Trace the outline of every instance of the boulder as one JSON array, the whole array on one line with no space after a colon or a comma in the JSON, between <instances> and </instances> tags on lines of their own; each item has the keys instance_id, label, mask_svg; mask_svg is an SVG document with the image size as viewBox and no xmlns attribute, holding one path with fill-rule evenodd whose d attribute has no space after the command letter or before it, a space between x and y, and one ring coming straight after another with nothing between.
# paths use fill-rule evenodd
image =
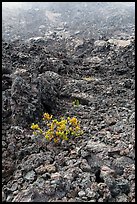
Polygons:
<instances>
[{"instance_id":1,"label":"boulder","mask_svg":"<svg viewBox=\"0 0 137 204\"><path fill-rule=\"evenodd\" d=\"M59 75L53 72L48 71L44 73L37 76L33 76L26 71L19 71L17 69L13 75L13 81L11 89L11 101L12 117L14 125L19 125L24 127L30 125L30 123L34 122L34 120L40 117L43 113L43 112L47 112L51 113L57 106L56 105L57 98L59 95L59 93L61 85L61 79ZM30 77L30 83L28 79L28 78Z\"/></svg>"}]
</instances>

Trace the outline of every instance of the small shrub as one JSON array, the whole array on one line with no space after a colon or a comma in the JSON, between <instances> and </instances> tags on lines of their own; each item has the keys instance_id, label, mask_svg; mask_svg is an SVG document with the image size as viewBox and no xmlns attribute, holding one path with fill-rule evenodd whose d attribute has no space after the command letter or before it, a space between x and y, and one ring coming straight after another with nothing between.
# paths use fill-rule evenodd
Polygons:
<instances>
[{"instance_id":1,"label":"small shrub","mask_svg":"<svg viewBox=\"0 0 137 204\"><path fill-rule=\"evenodd\" d=\"M53 118L53 116L48 114L49 113L44 113L43 117L43 121L45 126L45 130L42 130L39 126L38 124L34 124L34 122L31 126L31 129L34 130L33 133L33 135L42 135L49 141L54 141L55 143L59 143L63 140L68 140L72 137L76 137L81 135L83 132L80 127L80 123L77 119L76 117L71 117L73 118L67 117L66 119L63 117L60 118L60 120L55 119L51 119Z\"/></svg>"},{"instance_id":2,"label":"small shrub","mask_svg":"<svg viewBox=\"0 0 137 204\"><path fill-rule=\"evenodd\" d=\"M79 100L77 99L76 98L73 102L73 106L79 106L80 104Z\"/></svg>"},{"instance_id":3,"label":"small shrub","mask_svg":"<svg viewBox=\"0 0 137 204\"><path fill-rule=\"evenodd\" d=\"M84 77L83 80L90 82L90 81L94 81L96 79L94 77L88 76L86 77Z\"/></svg>"}]
</instances>

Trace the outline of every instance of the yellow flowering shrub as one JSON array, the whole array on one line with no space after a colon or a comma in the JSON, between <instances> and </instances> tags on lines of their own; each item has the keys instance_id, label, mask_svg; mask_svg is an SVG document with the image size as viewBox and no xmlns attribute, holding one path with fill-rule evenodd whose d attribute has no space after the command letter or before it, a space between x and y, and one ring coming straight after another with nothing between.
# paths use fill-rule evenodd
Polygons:
<instances>
[{"instance_id":1,"label":"yellow flowering shrub","mask_svg":"<svg viewBox=\"0 0 137 204\"><path fill-rule=\"evenodd\" d=\"M80 136L83 132L80 127L80 123L77 119L76 117L71 117L73 118L67 117L66 119L63 117L60 118L60 120L55 119L51 119L53 118L53 116L48 114L49 113L44 113L43 116L43 120L45 125L45 129L43 130L40 128L38 124L34 124L34 122L31 126L31 129L34 130L33 133L35 135L42 135L49 141L53 141L56 143L58 143L62 141L62 140L66 140L66 141L72 137L76 136Z\"/></svg>"},{"instance_id":2,"label":"yellow flowering shrub","mask_svg":"<svg viewBox=\"0 0 137 204\"><path fill-rule=\"evenodd\" d=\"M52 114L51 117L48 113L44 113L43 118L43 119L47 119L48 120L52 119Z\"/></svg>"}]
</instances>

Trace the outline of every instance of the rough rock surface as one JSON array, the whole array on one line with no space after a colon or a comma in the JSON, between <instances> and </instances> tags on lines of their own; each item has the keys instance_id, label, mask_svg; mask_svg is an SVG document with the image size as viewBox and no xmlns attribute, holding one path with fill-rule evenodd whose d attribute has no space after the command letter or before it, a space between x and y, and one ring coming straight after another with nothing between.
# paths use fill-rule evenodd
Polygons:
<instances>
[{"instance_id":1,"label":"rough rock surface","mask_svg":"<svg viewBox=\"0 0 137 204\"><path fill-rule=\"evenodd\" d=\"M8 42L3 39L2 46L2 121L2 197L3 202L92 202L135 202L135 41L134 36L129 36L121 41L119 38L112 38L106 35L103 39L89 38L87 39L75 31L75 35L71 38L66 35L64 39L52 33L43 37L34 36L24 41L19 40ZM68 143L63 143L57 146L33 136L30 127L32 122L39 122L44 111L52 114L57 118L61 116L76 116L80 122L82 128L84 132L82 136L76 138ZM79 100L79 105L74 104L75 99ZM58 15L54 15L54 23L57 17ZM45 14L51 19L50 13ZM40 29L44 29L42 22ZM62 28L58 28L59 33Z\"/></svg>"}]
</instances>

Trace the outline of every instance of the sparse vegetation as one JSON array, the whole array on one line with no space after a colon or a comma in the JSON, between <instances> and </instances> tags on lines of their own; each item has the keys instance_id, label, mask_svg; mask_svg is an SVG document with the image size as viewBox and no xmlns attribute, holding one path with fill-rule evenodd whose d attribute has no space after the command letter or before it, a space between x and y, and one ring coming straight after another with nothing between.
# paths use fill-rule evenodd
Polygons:
<instances>
[{"instance_id":1,"label":"sparse vegetation","mask_svg":"<svg viewBox=\"0 0 137 204\"><path fill-rule=\"evenodd\" d=\"M76 98L73 102L73 106L79 106L80 104L79 100L77 99Z\"/></svg>"},{"instance_id":2,"label":"sparse vegetation","mask_svg":"<svg viewBox=\"0 0 137 204\"><path fill-rule=\"evenodd\" d=\"M80 136L83 132L80 127L80 123L77 119L76 117L71 117L73 118L67 117L66 119L63 117L60 118L60 120L55 119L51 120L53 117L54 116L47 114L49 113L44 113L43 117L44 125L44 129L41 129L38 124L34 124L34 122L31 126L31 129L34 130L33 133L33 135L42 135L49 141L54 141L55 143L59 143L63 140L69 140L70 138Z\"/></svg>"}]
</instances>

